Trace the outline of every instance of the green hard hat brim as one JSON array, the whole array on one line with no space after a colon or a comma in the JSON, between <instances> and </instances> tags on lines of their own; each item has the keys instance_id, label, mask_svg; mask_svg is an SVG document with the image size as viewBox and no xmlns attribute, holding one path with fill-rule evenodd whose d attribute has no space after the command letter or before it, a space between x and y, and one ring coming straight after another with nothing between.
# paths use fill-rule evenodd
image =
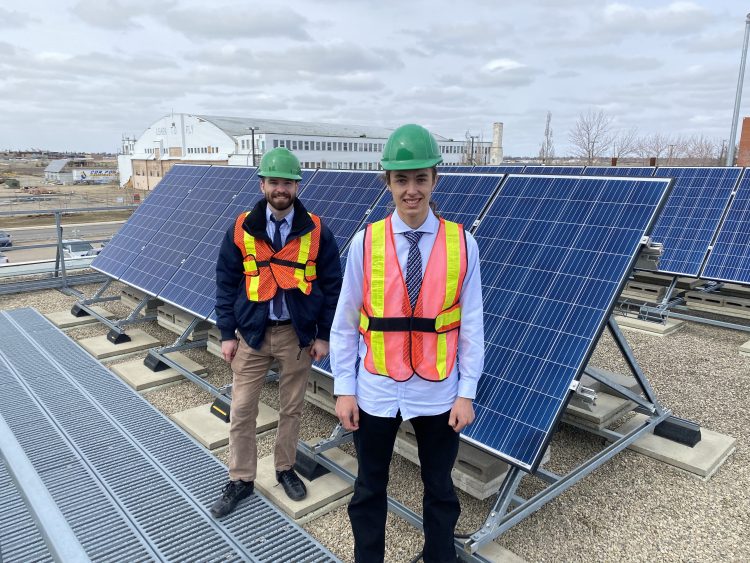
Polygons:
<instances>
[{"instance_id":1,"label":"green hard hat brim","mask_svg":"<svg viewBox=\"0 0 750 563\"><path fill-rule=\"evenodd\" d=\"M262 178L278 178L295 180L300 181L302 180L302 176L298 174L279 172L270 171L266 173L258 173L258 176Z\"/></svg>"},{"instance_id":2,"label":"green hard hat brim","mask_svg":"<svg viewBox=\"0 0 750 563\"><path fill-rule=\"evenodd\" d=\"M411 160L397 161L382 159L381 162L382 169L389 171L398 170L414 170L426 168L431 168L443 162L442 156L437 158L434 158L418 160Z\"/></svg>"}]
</instances>

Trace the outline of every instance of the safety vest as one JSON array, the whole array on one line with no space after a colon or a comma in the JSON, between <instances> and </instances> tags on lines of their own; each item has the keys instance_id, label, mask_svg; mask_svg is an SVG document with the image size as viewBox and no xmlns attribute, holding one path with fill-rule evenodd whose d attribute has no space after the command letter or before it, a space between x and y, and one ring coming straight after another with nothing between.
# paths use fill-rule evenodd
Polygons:
<instances>
[{"instance_id":1,"label":"safety vest","mask_svg":"<svg viewBox=\"0 0 750 563\"><path fill-rule=\"evenodd\" d=\"M441 219L439 229L427 264L418 298L412 311L405 281L397 257L390 215L384 220L368 225L364 239L364 256L363 305L361 309L359 330L366 344L365 368L370 372L390 377L397 381L406 381L414 374L430 381L442 381L450 375L456 360L461 313L459 299L467 268L465 232L462 225Z\"/></svg>"},{"instance_id":2,"label":"safety vest","mask_svg":"<svg viewBox=\"0 0 750 563\"><path fill-rule=\"evenodd\" d=\"M312 281L316 279L316 262L319 250L321 226L319 217L309 214L315 226L311 231L300 237L289 241L278 251L274 251L272 246L265 240L253 237L242 227L249 212L244 212L237 217L234 229L234 241L242 253L247 298L251 301L262 302L271 300L279 288L286 290L297 288L308 296L312 289Z\"/></svg>"}]
</instances>

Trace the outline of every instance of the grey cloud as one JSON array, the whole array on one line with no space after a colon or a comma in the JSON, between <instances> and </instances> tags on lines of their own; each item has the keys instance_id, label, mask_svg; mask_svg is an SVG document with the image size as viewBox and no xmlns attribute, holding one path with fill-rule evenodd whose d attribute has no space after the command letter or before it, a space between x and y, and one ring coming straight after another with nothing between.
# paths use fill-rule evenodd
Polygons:
<instances>
[{"instance_id":1,"label":"grey cloud","mask_svg":"<svg viewBox=\"0 0 750 563\"><path fill-rule=\"evenodd\" d=\"M146 0L110 0L106 1L94 0L79 0L70 11L82 20L92 26L107 29L116 29L121 30L141 26L134 20L143 15L148 15L155 9L163 9L172 5L171 1L167 0L155 8L154 3Z\"/></svg>"},{"instance_id":2,"label":"grey cloud","mask_svg":"<svg viewBox=\"0 0 750 563\"><path fill-rule=\"evenodd\" d=\"M450 25L442 25L434 26L421 35L416 45L423 50L419 52L429 56L459 55L478 56L482 57L495 51L494 46L498 43L499 33L494 33L486 21L479 23L458 23ZM503 39L513 34L512 24L504 23L502 33Z\"/></svg>"},{"instance_id":3,"label":"grey cloud","mask_svg":"<svg viewBox=\"0 0 750 563\"><path fill-rule=\"evenodd\" d=\"M30 23L38 19L34 18L24 13L12 10L8 10L4 8L0 7L0 28L8 28L8 29L24 27Z\"/></svg>"},{"instance_id":4,"label":"grey cloud","mask_svg":"<svg viewBox=\"0 0 750 563\"><path fill-rule=\"evenodd\" d=\"M159 12L158 18L166 25L190 38L197 37L222 40L230 38L234 39L239 38L246 39L263 37L268 38L285 37L290 39L307 41L311 39L305 27L310 23L305 17L288 8L279 9L263 8L241 4L223 7L210 4L200 9L191 9L173 8Z\"/></svg>"},{"instance_id":5,"label":"grey cloud","mask_svg":"<svg viewBox=\"0 0 750 563\"><path fill-rule=\"evenodd\" d=\"M313 85L316 89L323 91L369 91L367 92L379 91L385 88L385 84L370 73L354 73L341 76L329 77L324 77L314 80Z\"/></svg>"},{"instance_id":6,"label":"grey cloud","mask_svg":"<svg viewBox=\"0 0 750 563\"><path fill-rule=\"evenodd\" d=\"M630 57L617 54L611 54L603 53L601 54L587 54L586 56L574 57L562 57L558 60L563 66L581 68L597 68L611 70L615 72L619 70L635 71L640 70L648 71L663 67L662 61L656 58L643 56Z\"/></svg>"},{"instance_id":7,"label":"grey cloud","mask_svg":"<svg viewBox=\"0 0 750 563\"><path fill-rule=\"evenodd\" d=\"M714 15L703 7L693 2L687 1L674 1L661 7L648 4L644 7L639 7L617 3L607 4L598 14L599 25L606 31L629 34L635 33L672 34L682 34L698 32L704 29L715 19Z\"/></svg>"},{"instance_id":8,"label":"grey cloud","mask_svg":"<svg viewBox=\"0 0 750 563\"><path fill-rule=\"evenodd\" d=\"M721 52L723 51L739 53L742 46L743 38L742 30L738 29L730 33L722 32L718 33L704 34L697 37L675 41L674 45L690 53L695 53L702 54L710 52Z\"/></svg>"}]
</instances>

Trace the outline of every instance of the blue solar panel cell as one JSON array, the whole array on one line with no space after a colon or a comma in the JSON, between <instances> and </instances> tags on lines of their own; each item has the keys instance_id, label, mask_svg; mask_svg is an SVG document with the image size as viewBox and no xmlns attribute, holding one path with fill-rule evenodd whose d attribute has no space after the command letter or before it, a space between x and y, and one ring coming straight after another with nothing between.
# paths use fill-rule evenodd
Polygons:
<instances>
[{"instance_id":1,"label":"blue solar panel cell","mask_svg":"<svg viewBox=\"0 0 750 563\"><path fill-rule=\"evenodd\" d=\"M476 419L463 436L524 470L536 469L567 400L571 383L581 374L636 257L643 236L648 230L669 186L669 180L509 176L475 233L480 250L485 310L485 366L475 402Z\"/></svg>"},{"instance_id":2,"label":"blue solar panel cell","mask_svg":"<svg viewBox=\"0 0 750 563\"><path fill-rule=\"evenodd\" d=\"M95 259L92 263L93 268L118 280L147 244L155 236L162 224L166 221L185 198L189 190L195 186L209 169L209 166L175 165L162 179L152 193L145 200Z\"/></svg>"},{"instance_id":3,"label":"blue solar panel cell","mask_svg":"<svg viewBox=\"0 0 750 563\"><path fill-rule=\"evenodd\" d=\"M710 167L697 168L681 167L658 167L654 177L671 177L675 179L673 189L652 233L652 237L655 242L663 244L664 248L657 271L664 273L697 277L731 196L740 174L742 168Z\"/></svg>"},{"instance_id":4,"label":"blue solar panel cell","mask_svg":"<svg viewBox=\"0 0 750 563\"><path fill-rule=\"evenodd\" d=\"M740 182L725 219L721 226L717 237L701 275L701 277L708 279L745 284L750 284L750 169L746 169Z\"/></svg>"},{"instance_id":5,"label":"blue solar panel cell","mask_svg":"<svg viewBox=\"0 0 750 563\"><path fill-rule=\"evenodd\" d=\"M472 169L472 165L443 165L437 167L439 173L469 173Z\"/></svg>"},{"instance_id":6,"label":"blue solar panel cell","mask_svg":"<svg viewBox=\"0 0 750 563\"><path fill-rule=\"evenodd\" d=\"M435 203L439 214L446 219L463 224L466 229L470 229L503 179L503 175L475 174L454 174L449 173L438 176L438 182L432 194L432 199ZM391 193L387 190L381 196L367 219L367 223L379 221L394 211L394 206Z\"/></svg>"},{"instance_id":7,"label":"blue solar panel cell","mask_svg":"<svg viewBox=\"0 0 750 563\"><path fill-rule=\"evenodd\" d=\"M240 213L251 210L261 197L258 178L254 169L244 168L240 176L231 181L235 189L226 200L223 209L213 217L213 221L209 228L204 231L200 240L193 245L190 253L159 294L160 298L181 308L200 318L207 318L212 315L215 304L216 281L215 274L216 263L223 238Z\"/></svg>"},{"instance_id":8,"label":"blue solar panel cell","mask_svg":"<svg viewBox=\"0 0 750 563\"><path fill-rule=\"evenodd\" d=\"M628 177L652 177L656 167L621 167L623 166L613 167L587 166L583 174L587 176L605 176Z\"/></svg>"},{"instance_id":9,"label":"blue solar panel cell","mask_svg":"<svg viewBox=\"0 0 750 563\"><path fill-rule=\"evenodd\" d=\"M529 165L524 168L523 174L532 174L555 175L582 175L584 170L584 166L549 166Z\"/></svg>"},{"instance_id":10,"label":"blue solar panel cell","mask_svg":"<svg viewBox=\"0 0 750 563\"><path fill-rule=\"evenodd\" d=\"M159 295L180 266L230 203L234 195L245 186L254 173L251 168L222 166L212 166L190 190L168 218L162 222L157 233L121 275L120 280L151 295Z\"/></svg>"},{"instance_id":11,"label":"blue solar panel cell","mask_svg":"<svg viewBox=\"0 0 750 563\"><path fill-rule=\"evenodd\" d=\"M343 249L348 241L354 234L364 219L368 210L372 208L385 186L378 172L321 170L308 182L301 192L300 197L308 211L318 215L334 234L339 248Z\"/></svg>"}]
</instances>

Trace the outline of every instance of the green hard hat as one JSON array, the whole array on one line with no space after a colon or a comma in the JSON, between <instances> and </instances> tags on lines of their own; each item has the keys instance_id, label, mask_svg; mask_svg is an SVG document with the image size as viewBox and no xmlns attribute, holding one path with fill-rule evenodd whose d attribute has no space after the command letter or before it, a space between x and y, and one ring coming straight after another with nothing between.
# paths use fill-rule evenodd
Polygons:
<instances>
[{"instance_id":1,"label":"green hard hat","mask_svg":"<svg viewBox=\"0 0 750 563\"><path fill-rule=\"evenodd\" d=\"M385 145L381 162L383 169L388 170L410 170L434 167L443 161L439 147L435 139L429 131L423 127L415 124L408 124L400 127L391 134Z\"/></svg>"},{"instance_id":2,"label":"green hard hat","mask_svg":"<svg viewBox=\"0 0 750 563\"><path fill-rule=\"evenodd\" d=\"M271 150L264 154L261 160L258 175L261 177L273 177L296 180L302 180L300 163L296 156L290 151L282 146Z\"/></svg>"}]
</instances>

